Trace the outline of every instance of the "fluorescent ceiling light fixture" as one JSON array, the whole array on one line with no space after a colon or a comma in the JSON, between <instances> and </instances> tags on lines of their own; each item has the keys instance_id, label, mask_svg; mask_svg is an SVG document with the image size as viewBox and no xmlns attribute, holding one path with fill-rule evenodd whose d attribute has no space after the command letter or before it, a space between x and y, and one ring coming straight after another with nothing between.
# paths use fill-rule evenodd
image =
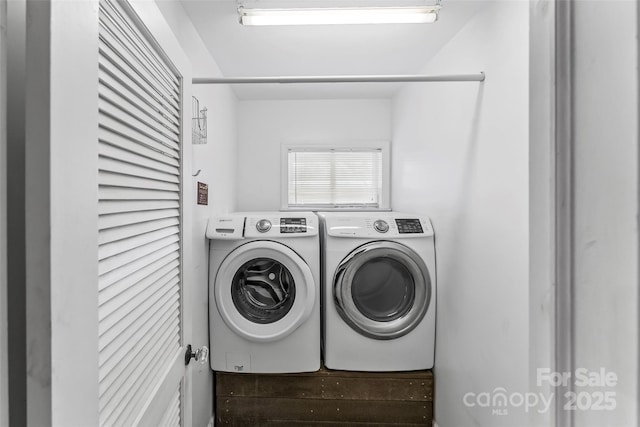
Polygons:
<instances>
[{"instance_id":1,"label":"fluorescent ceiling light fixture","mask_svg":"<svg viewBox=\"0 0 640 427\"><path fill-rule=\"evenodd\" d=\"M326 8L302 8L280 9L258 9L239 7L240 22L244 25L319 25L342 24L377 24L394 23L403 24L434 23L438 18L439 4L430 6L408 7L358 7Z\"/></svg>"}]
</instances>

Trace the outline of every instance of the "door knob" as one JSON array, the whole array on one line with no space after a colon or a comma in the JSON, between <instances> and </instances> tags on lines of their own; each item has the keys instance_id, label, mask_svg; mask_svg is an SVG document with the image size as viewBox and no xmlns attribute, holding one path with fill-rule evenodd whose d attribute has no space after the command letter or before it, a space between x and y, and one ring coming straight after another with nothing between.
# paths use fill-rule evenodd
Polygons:
<instances>
[{"instance_id":1,"label":"door knob","mask_svg":"<svg viewBox=\"0 0 640 427\"><path fill-rule=\"evenodd\" d=\"M185 365L189 364L192 358L199 362L199 363L203 365L207 363L209 350L206 346L199 348L194 352L190 343L187 347L185 354Z\"/></svg>"}]
</instances>

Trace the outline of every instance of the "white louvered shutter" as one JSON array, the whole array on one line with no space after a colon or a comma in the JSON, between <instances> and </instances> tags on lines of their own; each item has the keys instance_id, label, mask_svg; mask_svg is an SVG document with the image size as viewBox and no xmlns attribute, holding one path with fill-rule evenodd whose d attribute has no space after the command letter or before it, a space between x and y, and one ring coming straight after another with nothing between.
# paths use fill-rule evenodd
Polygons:
<instances>
[{"instance_id":1,"label":"white louvered shutter","mask_svg":"<svg viewBox=\"0 0 640 427\"><path fill-rule=\"evenodd\" d=\"M99 19L99 233L99 417L101 426L128 426L137 424L157 390L163 372L167 372L175 361L181 345L181 131L181 80L168 61L158 49L126 5L114 0L101 0ZM159 416L163 425L181 425L179 389Z\"/></svg>"},{"instance_id":2,"label":"white louvered shutter","mask_svg":"<svg viewBox=\"0 0 640 427\"><path fill-rule=\"evenodd\" d=\"M160 426L180 426L180 411L181 403L180 399L181 395L179 388L174 394L166 408L159 423Z\"/></svg>"}]
</instances>

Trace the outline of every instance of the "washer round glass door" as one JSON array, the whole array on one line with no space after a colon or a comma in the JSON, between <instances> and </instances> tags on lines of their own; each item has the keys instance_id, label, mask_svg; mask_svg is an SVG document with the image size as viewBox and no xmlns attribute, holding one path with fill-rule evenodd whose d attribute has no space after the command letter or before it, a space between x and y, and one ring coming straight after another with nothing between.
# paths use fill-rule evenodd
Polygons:
<instances>
[{"instance_id":1,"label":"washer round glass door","mask_svg":"<svg viewBox=\"0 0 640 427\"><path fill-rule=\"evenodd\" d=\"M282 244L270 241L254 241L238 247L225 258L217 273L214 286L216 303L218 309L227 326L240 336L255 341L272 341L280 339L290 334L308 318L315 302L316 286L311 270L304 260L290 248Z\"/></svg>"},{"instance_id":2,"label":"washer round glass door","mask_svg":"<svg viewBox=\"0 0 640 427\"><path fill-rule=\"evenodd\" d=\"M423 259L408 247L394 242L380 241L366 244L355 249L339 264L334 277L334 298L337 310L343 319L356 331L368 337L378 339L393 339L405 335L414 329L424 317L429 306L431 295L431 281L428 269Z\"/></svg>"}]
</instances>

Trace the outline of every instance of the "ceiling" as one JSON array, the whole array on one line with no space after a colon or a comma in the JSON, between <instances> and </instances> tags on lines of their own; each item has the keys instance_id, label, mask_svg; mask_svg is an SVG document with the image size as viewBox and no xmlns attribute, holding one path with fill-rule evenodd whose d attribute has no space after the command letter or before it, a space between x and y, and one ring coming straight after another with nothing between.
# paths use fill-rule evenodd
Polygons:
<instances>
[{"instance_id":1,"label":"ceiling","mask_svg":"<svg viewBox=\"0 0 640 427\"><path fill-rule=\"evenodd\" d=\"M239 25L236 0L180 0L183 6L210 52L217 62L225 77L302 76L337 75L382 75L419 74L431 57L462 28L481 6L482 1L443 0L439 20L433 24L393 24L371 25L252 27ZM239 99L262 99L371 98L389 98L398 89L400 84L375 83L324 84L254 84L232 85Z\"/></svg>"}]
</instances>

